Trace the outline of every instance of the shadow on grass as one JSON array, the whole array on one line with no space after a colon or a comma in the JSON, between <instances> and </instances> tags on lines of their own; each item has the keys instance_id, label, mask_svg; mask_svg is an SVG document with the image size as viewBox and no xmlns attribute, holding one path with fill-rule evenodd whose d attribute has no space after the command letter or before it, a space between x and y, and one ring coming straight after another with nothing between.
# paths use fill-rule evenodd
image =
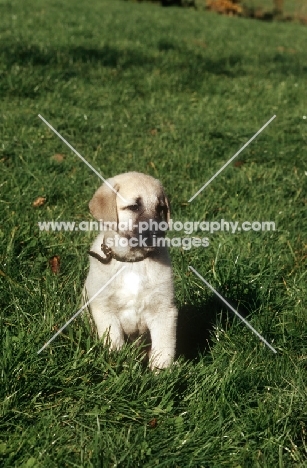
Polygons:
<instances>
[{"instance_id":1,"label":"shadow on grass","mask_svg":"<svg viewBox=\"0 0 307 468\"><path fill-rule=\"evenodd\" d=\"M6 71L3 75L0 84L3 93L35 98L39 93L47 91L43 84L50 72L54 72L58 80L66 81L73 76L91 80L89 65L93 64L125 71L132 68L142 68L148 73L158 69L169 76L169 85L185 89L196 91L203 85L206 74L232 78L241 77L249 73L252 58L237 54L226 54L213 55L205 50L201 52L195 45L195 50L182 43L178 44L168 40L160 40L157 45L158 55L154 51L144 52L137 48L120 48L107 44L102 47L90 47L82 46L53 48L49 47L43 48L33 44L24 44L3 42L0 46L0 61L6 66ZM299 55L280 54L268 57L259 57L259 62L254 64L255 68L264 66L270 74L303 75L307 69L300 61ZM40 68L40 72L36 74L25 72L29 68ZM17 74L9 70L17 65L22 68ZM26 80L21 78L26 74ZM38 79L41 83L38 87Z\"/></svg>"},{"instance_id":2,"label":"shadow on grass","mask_svg":"<svg viewBox=\"0 0 307 468\"><path fill-rule=\"evenodd\" d=\"M243 59L239 56L231 56L219 57L215 59L210 58L186 48L181 45L179 46L169 41L160 40L157 47L161 54L160 58L152 54L145 54L139 50L128 48L122 49L107 45L100 48L93 48L81 46L53 49L51 48L43 49L36 45L2 44L1 49L2 60L9 67L16 65L24 67L29 66L52 66L57 65L68 66L74 69L78 64L87 63L98 63L103 66L112 68L119 67L124 70L133 67L143 67L150 64L150 68L160 67L164 61L163 53L167 54L171 51L178 53L182 55L182 61L174 63L171 59L167 62L170 72L182 71L187 66L198 69L198 72L208 72L214 74L225 74L231 76L239 75L237 71L230 69L240 64ZM190 77L195 79L194 70L190 70Z\"/></svg>"},{"instance_id":3,"label":"shadow on grass","mask_svg":"<svg viewBox=\"0 0 307 468\"><path fill-rule=\"evenodd\" d=\"M196 306L190 305L183 306L179 311L177 327L177 356L182 356L186 359L191 360L198 360L202 354L208 352L216 340L214 337L214 331L216 327L222 328L226 330L230 328L234 320L240 321L233 312L229 310L221 300L215 296L211 296L208 301ZM222 296L226 298L227 302L243 317L250 321L253 313L252 310L256 314L262 303L260 294L255 290L251 290L242 295L239 300L235 300L229 299L222 291ZM264 318L262 325L265 338L270 341L270 330L275 316L270 313L270 317ZM240 322L240 326L247 327L244 323Z\"/></svg>"},{"instance_id":4,"label":"shadow on grass","mask_svg":"<svg viewBox=\"0 0 307 468\"><path fill-rule=\"evenodd\" d=\"M26 66L30 65L35 66L61 65L74 67L76 63L99 63L103 66L110 67L116 67L120 65L124 68L128 68L132 66L142 66L147 63L152 63L153 58L148 55L143 54L139 51L132 49L121 49L106 45L100 48L95 48L80 46L66 48L64 47L55 49L51 48L47 48L43 49L36 45L2 44L2 57L8 66L17 65L22 66Z\"/></svg>"},{"instance_id":5,"label":"shadow on grass","mask_svg":"<svg viewBox=\"0 0 307 468\"><path fill-rule=\"evenodd\" d=\"M218 299L212 298L211 300L203 304L197 305L186 305L179 309L177 328L177 347L176 352L177 356L182 356L188 360L197 360L201 354L208 352L213 342L214 328L220 323L222 314L224 325L226 325L227 319L227 308L221 304Z\"/></svg>"}]
</instances>

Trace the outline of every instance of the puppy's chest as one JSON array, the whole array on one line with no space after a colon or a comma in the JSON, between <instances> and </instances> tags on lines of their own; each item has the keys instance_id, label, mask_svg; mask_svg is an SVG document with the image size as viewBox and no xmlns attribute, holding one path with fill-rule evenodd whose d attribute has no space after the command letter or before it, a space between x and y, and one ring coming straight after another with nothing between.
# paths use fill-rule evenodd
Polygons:
<instances>
[{"instance_id":1,"label":"puppy's chest","mask_svg":"<svg viewBox=\"0 0 307 468\"><path fill-rule=\"evenodd\" d=\"M118 311L133 310L137 315L141 314L150 299L150 292L151 288L149 279L146 274L142 274L143 272L134 271L127 268L127 271L123 271L122 276L120 279L120 286L117 291L117 296L116 300L118 308Z\"/></svg>"},{"instance_id":2,"label":"puppy's chest","mask_svg":"<svg viewBox=\"0 0 307 468\"><path fill-rule=\"evenodd\" d=\"M122 286L120 290L120 297L118 303L119 306L118 311L119 317L124 331L127 335L131 335L144 333L147 328L144 319L144 311L146 308L146 293L144 290L145 286L143 277L135 272L128 272L123 275L122 282Z\"/></svg>"},{"instance_id":3,"label":"puppy's chest","mask_svg":"<svg viewBox=\"0 0 307 468\"><path fill-rule=\"evenodd\" d=\"M144 288L144 277L141 275L133 271L129 271L127 272L123 272L122 283L122 291L123 295L127 297L127 299L136 299Z\"/></svg>"},{"instance_id":4,"label":"puppy's chest","mask_svg":"<svg viewBox=\"0 0 307 468\"><path fill-rule=\"evenodd\" d=\"M110 306L118 311L129 309L142 310L150 303L154 289L154 276L150 270L146 265L140 265L141 262L127 264L126 267L116 279L114 283L114 288L106 289L105 296L110 303Z\"/></svg>"}]
</instances>

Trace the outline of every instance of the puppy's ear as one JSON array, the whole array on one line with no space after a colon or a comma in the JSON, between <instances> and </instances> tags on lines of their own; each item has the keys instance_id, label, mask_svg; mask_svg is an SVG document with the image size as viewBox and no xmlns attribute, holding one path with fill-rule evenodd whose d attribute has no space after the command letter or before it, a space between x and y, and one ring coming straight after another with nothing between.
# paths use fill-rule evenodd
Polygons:
<instances>
[{"instance_id":1,"label":"puppy's ear","mask_svg":"<svg viewBox=\"0 0 307 468\"><path fill-rule=\"evenodd\" d=\"M115 183L114 187L115 193L107 184L103 184L95 193L93 197L89 203L90 212L96 219L101 220L118 223L117 206L116 199L117 195L116 193L119 189L119 185Z\"/></svg>"}]
</instances>

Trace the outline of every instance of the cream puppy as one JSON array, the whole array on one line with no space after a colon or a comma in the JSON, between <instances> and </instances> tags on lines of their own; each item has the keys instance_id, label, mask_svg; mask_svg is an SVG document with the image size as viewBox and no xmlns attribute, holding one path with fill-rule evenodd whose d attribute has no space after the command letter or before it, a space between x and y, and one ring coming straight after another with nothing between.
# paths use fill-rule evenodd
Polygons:
<instances>
[{"instance_id":1,"label":"cream puppy","mask_svg":"<svg viewBox=\"0 0 307 468\"><path fill-rule=\"evenodd\" d=\"M152 369L162 369L168 367L173 361L175 355L177 310L174 304L173 282L171 265L167 248L164 244L164 235L169 217L169 205L161 183L152 177L141 173L130 172L115 176L107 181L116 190L114 191L105 183L97 190L89 204L91 213L105 228L94 241L90 252L90 269L85 283L84 296L88 301L124 266L126 267L107 287L91 301L89 307L98 331L99 337L104 337L104 342L114 350L120 349L124 343L125 338L134 339L141 335L150 335L151 347L149 364Z\"/></svg>"}]
</instances>

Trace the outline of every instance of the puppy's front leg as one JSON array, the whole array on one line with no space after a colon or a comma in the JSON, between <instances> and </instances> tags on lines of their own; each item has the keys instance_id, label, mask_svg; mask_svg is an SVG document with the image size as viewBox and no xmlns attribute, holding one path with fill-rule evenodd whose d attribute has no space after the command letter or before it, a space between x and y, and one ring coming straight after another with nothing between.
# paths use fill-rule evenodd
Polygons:
<instances>
[{"instance_id":1,"label":"puppy's front leg","mask_svg":"<svg viewBox=\"0 0 307 468\"><path fill-rule=\"evenodd\" d=\"M90 308L94 320L96 325L99 338L104 337L104 344L112 350L119 350L123 346L124 342L124 334L120 323L116 315L112 313L107 311L103 311L100 304L93 301Z\"/></svg>"},{"instance_id":2,"label":"puppy's front leg","mask_svg":"<svg viewBox=\"0 0 307 468\"><path fill-rule=\"evenodd\" d=\"M152 370L157 369L163 369L169 367L174 360L176 347L176 334L177 310L174 306L158 313L153 319L149 325L149 327L151 338L152 346L150 354L150 361L149 365Z\"/></svg>"}]
</instances>

